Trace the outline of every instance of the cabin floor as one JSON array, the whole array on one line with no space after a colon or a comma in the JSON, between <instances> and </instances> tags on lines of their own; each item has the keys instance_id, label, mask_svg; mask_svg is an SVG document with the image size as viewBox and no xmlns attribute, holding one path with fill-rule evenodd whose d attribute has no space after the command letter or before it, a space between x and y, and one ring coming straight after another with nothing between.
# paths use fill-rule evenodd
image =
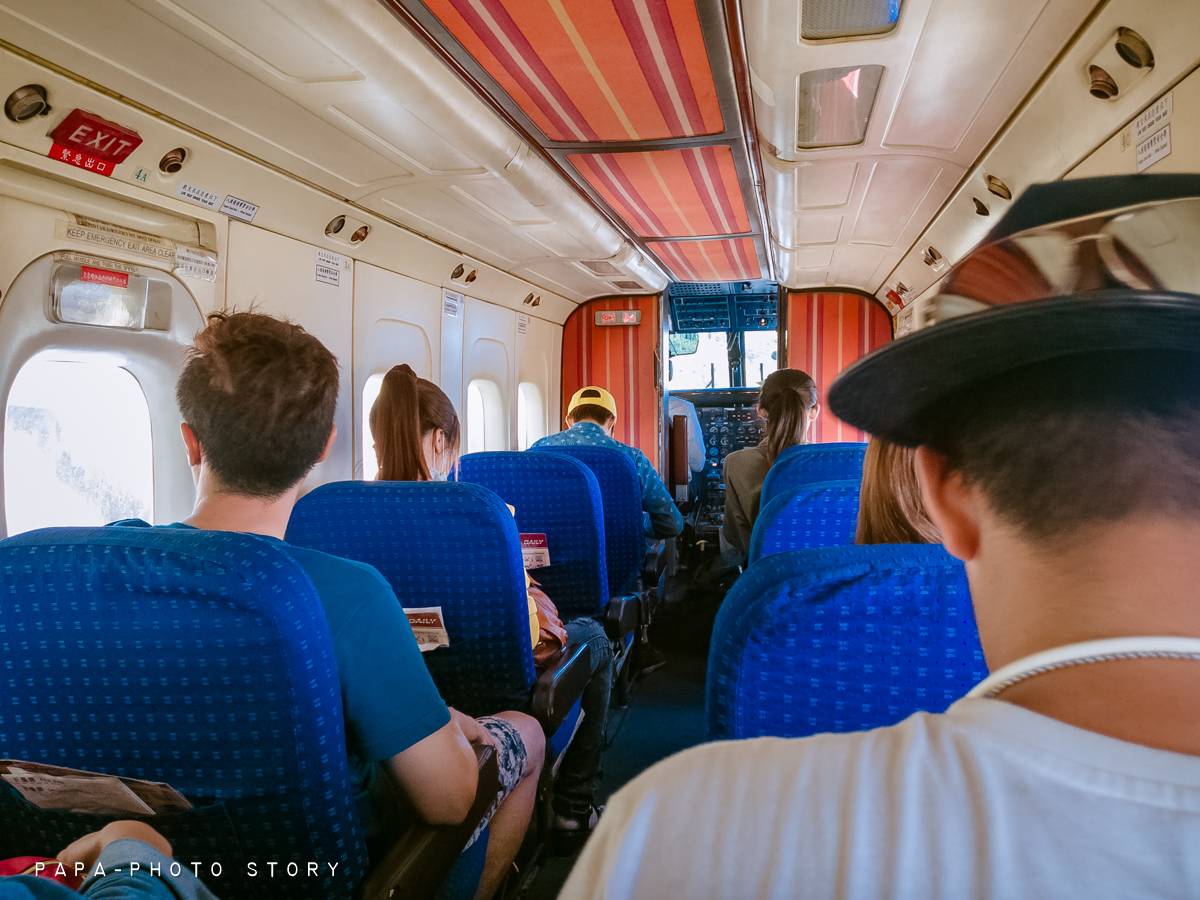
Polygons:
<instances>
[{"instance_id":1,"label":"cabin floor","mask_svg":"<svg viewBox=\"0 0 1200 900\"><path fill-rule=\"evenodd\" d=\"M624 785L658 761L705 740L704 702L709 637L712 623L711 612L681 578L668 584L664 601L659 606L651 632L652 643L666 653L666 663L631 686L626 708L610 710L608 734L609 745L603 757L602 779L597 802L603 804ZM554 900L565 882L579 854L544 858L528 889L521 895L524 900Z\"/></svg>"}]
</instances>

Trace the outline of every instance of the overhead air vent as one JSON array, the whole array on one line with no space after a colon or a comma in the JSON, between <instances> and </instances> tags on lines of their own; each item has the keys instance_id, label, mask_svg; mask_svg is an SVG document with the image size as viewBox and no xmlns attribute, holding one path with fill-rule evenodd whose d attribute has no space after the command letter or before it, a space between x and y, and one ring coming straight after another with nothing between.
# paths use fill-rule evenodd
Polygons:
<instances>
[{"instance_id":1,"label":"overhead air vent","mask_svg":"<svg viewBox=\"0 0 1200 900\"><path fill-rule=\"evenodd\" d=\"M605 260L584 260L577 263L586 269L594 275L603 277L618 276L624 274L621 270L611 263Z\"/></svg>"},{"instance_id":2,"label":"overhead air vent","mask_svg":"<svg viewBox=\"0 0 1200 900\"><path fill-rule=\"evenodd\" d=\"M801 37L805 40L821 40L881 35L895 29L902 0L804 0L801 7Z\"/></svg>"},{"instance_id":3,"label":"overhead air vent","mask_svg":"<svg viewBox=\"0 0 1200 900\"><path fill-rule=\"evenodd\" d=\"M624 291L640 291L644 289L639 282L631 280L619 280L608 282L616 289Z\"/></svg>"},{"instance_id":4,"label":"overhead air vent","mask_svg":"<svg viewBox=\"0 0 1200 900\"><path fill-rule=\"evenodd\" d=\"M799 113L797 133L797 146L801 149L859 144L863 141L876 95L884 70L884 66L866 66L832 68L806 72L799 76Z\"/></svg>"}]
</instances>

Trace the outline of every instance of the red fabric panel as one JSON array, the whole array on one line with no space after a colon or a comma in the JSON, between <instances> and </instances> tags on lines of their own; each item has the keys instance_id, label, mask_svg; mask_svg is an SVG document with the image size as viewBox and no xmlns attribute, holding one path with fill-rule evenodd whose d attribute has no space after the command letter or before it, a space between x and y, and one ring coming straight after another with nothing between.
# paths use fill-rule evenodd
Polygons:
<instances>
[{"instance_id":1,"label":"red fabric panel","mask_svg":"<svg viewBox=\"0 0 1200 900\"><path fill-rule=\"evenodd\" d=\"M614 397L619 412L613 436L621 441L641 449L655 466L659 467L659 448L662 408L662 398L659 390L656 353L661 335L661 324L658 317L659 301L657 297L603 299L581 305L570 315L563 328L562 418L573 393L585 386L594 385L607 389ZM642 320L639 326L595 326L595 312L599 311L641 309Z\"/></svg>"},{"instance_id":2,"label":"red fabric panel","mask_svg":"<svg viewBox=\"0 0 1200 900\"><path fill-rule=\"evenodd\" d=\"M787 308L788 367L805 371L815 379L822 397L822 409L810 433L810 440L817 443L867 440L866 433L843 423L828 412L824 399L829 386L840 372L863 356L892 339L892 319L882 306L861 295L840 293L805 293L789 292Z\"/></svg>"},{"instance_id":3,"label":"red fabric panel","mask_svg":"<svg viewBox=\"0 0 1200 900\"><path fill-rule=\"evenodd\" d=\"M647 245L674 274L680 281L714 282L758 279L762 276L754 241L751 237L727 240L682 241L674 242L651 242Z\"/></svg>"},{"instance_id":4,"label":"red fabric panel","mask_svg":"<svg viewBox=\"0 0 1200 900\"><path fill-rule=\"evenodd\" d=\"M711 147L629 153L571 155L570 161L616 212L630 224L639 235L651 237L683 237L743 233L749 231L749 221L739 185L732 152L727 145Z\"/></svg>"},{"instance_id":5,"label":"red fabric panel","mask_svg":"<svg viewBox=\"0 0 1200 900\"><path fill-rule=\"evenodd\" d=\"M694 0L424 0L429 9L552 141L646 140L721 133L724 125Z\"/></svg>"}]
</instances>

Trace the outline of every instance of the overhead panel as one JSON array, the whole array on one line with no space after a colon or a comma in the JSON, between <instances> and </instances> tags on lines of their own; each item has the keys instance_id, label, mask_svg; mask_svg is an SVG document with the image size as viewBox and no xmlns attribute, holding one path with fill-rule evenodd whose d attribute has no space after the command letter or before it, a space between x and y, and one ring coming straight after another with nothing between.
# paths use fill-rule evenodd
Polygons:
<instances>
[{"instance_id":1,"label":"overhead panel","mask_svg":"<svg viewBox=\"0 0 1200 900\"><path fill-rule=\"evenodd\" d=\"M611 0L428 0L427 6L552 142L645 140L713 134L725 130L694 0Z\"/></svg>"},{"instance_id":2,"label":"overhead panel","mask_svg":"<svg viewBox=\"0 0 1200 900\"><path fill-rule=\"evenodd\" d=\"M578 171L638 235L645 237L680 237L723 234L739 234L749 231L749 222L738 180L732 152L728 145L631 153L579 154L568 157Z\"/></svg>"},{"instance_id":3,"label":"overhead panel","mask_svg":"<svg viewBox=\"0 0 1200 900\"><path fill-rule=\"evenodd\" d=\"M761 278L762 273L756 254L754 241L748 238L725 240L653 242L647 244L653 253L682 281L718 282Z\"/></svg>"},{"instance_id":4,"label":"overhead panel","mask_svg":"<svg viewBox=\"0 0 1200 900\"><path fill-rule=\"evenodd\" d=\"M537 144L590 201L677 280L757 279L770 264L764 239L765 204L757 152L746 144L756 135L735 79L735 52L741 64L741 40L728 34L724 0L379 0L433 48L515 128ZM616 284L593 272L598 287Z\"/></svg>"}]
</instances>

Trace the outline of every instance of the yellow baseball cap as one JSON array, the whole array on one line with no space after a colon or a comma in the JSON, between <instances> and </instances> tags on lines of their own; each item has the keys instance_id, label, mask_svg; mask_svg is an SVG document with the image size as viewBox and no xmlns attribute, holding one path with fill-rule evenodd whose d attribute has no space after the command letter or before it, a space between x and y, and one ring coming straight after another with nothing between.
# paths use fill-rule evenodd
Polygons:
<instances>
[{"instance_id":1,"label":"yellow baseball cap","mask_svg":"<svg viewBox=\"0 0 1200 900\"><path fill-rule=\"evenodd\" d=\"M616 419L618 415L616 403L612 395L605 389L595 386L585 386L573 394L568 406L567 414L568 416L578 407L585 405L594 405L606 409Z\"/></svg>"}]
</instances>

